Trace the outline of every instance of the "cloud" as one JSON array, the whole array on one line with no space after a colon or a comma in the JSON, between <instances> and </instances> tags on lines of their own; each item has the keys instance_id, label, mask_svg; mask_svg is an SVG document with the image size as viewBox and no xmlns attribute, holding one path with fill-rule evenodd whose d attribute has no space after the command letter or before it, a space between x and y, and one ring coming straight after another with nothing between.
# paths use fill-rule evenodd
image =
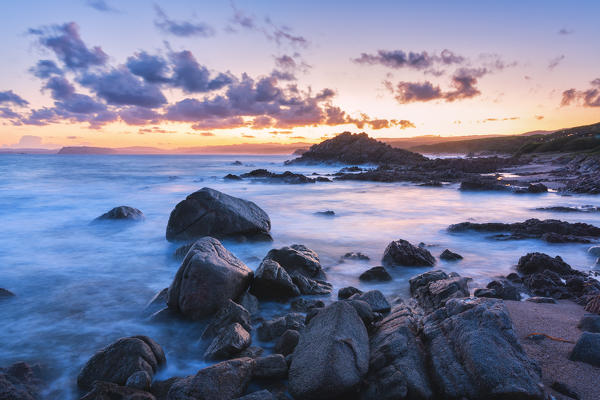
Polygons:
<instances>
[{"instance_id":1,"label":"cloud","mask_svg":"<svg viewBox=\"0 0 600 400\"><path fill-rule=\"evenodd\" d=\"M548 64L548 68L549 70L553 70L555 68L565 59L565 55L560 55L550 60Z\"/></svg>"},{"instance_id":2,"label":"cloud","mask_svg":"<svg viewBox=\"0 0 600 400\"><path fill-rule=\"evenodd\" d=\"M146 82L140 79L125 68L111 69L110 71L96 74L86 74L79 79L80 84L90 89L109 104L116 105L137 106L151 108L159 107L167 103L166 98L157 86Z\"/></svg>"},{"instance_id":3,"label":"cloud","mask_svg":"<svg viewBox=\"0 0 600 400\"><path fill-rule=\"evenodd\" d=\"M358 64L376 65L379 64L394 69L402 69L404 68L418 70L423 70L432 68L436 66L449 66L455 64L461 64L465 62L465 58L447 49L437 54L431 54L426 51L416 52L406 52L402 50L395 50L391 51L385 50L379 50L376 54L362 53L360 57L351 60Z\"/></svg>"},{"instance_id":4,"label":"cloud","mask_svg":"<svg viewBox=\"0 0 600 400\"><path fill-rule=\"evenodd\" d=\"M167 61L162 57L148 54L144 51L141 51L127 58L126 65L130 72L142 78L147 82L152 83L165 83L170 81L170 78L167 76L169 69Z\"/></svg>"},{"instance_id":5,"label":"cloud","mask_svg":"<svg viewBox=\"0 0 600 400\"><path fill-rule=\"evenodd\" d=\"M154 23L157 28L166 33L181 37L190 37L194 36L199 37L209 37L215 35L215 30L208 24L201 22L179 21L170 19L162 9L157 5L155 5L156 18Z\"/></svg>"},{"instance_id":6,"label":"cloud","mask_svg":"<svg viewBox=\"0 0 600 400\"><path fill-rule=\"evenodd\" d=\"M286 44L298 48L305 48L309 46L309 41L303 36L294 34L289 26L275 24L269 17L265 17L263 22L259 22L255 16L248 14L237 8L233 2L231 4L234 13L231 22L233 25L246 30L255 31L263 34L266 39L274 42L278 45L284 45ZM230 26L227 30L233 33L237 33L236 29Z\"/></svg>"},{"instance_id":7,"label":"cloud","mask_svg":"<svg viewBox=\"0 0 600 400\"><path fill-rule=\"evenodd\" d=\"M9 91L4 91L0 92L0 104L5 103L10 103L19 106L25 106L29 104L28 101L25 100L16 94L11 90L7 90Z\"/></svg>"},{"instance_id":8,"label":"cloud","mask_svg":"<svg viewBox=\"0 0 600 400\"><path fill-rule=\"evenodd\" d=\"M151 109L143 107L135 106L127 107L119 111L119 115L122 120L126 123L130 125L137 125L154 124L158 123L162 119L162 115L155 111Z\"/></svg>"},{"instance_id":9,"label":"cloud","mask_svg":"<svg viewBox=\"0 0 600 400\"><path fill-rule=\"evenodd\" d=\"M105 0L86 0L86 5L98 11L103 12L117 12L118 10L109 5L107 1Z\"/></svg>"},{"instance_id":10,"label":"cloud","mask_svg":"<svg viewBox=\"0 0 600 400\"><path fill-rule=\"evenodd\" d=\"M533 117L537 120L541 120L544 119L544 116L540 115L536 115Z\"/></svg>"},{"instance_id":11,"label":"cloud","mask_svg":"<svg viewBox=\"0 0 600 400\"><path fill-rule=\"evenodd\" d=\"M565 90L562 95L561 106L567 106L577 102L579 104L585 107L600 107L600 77L590 82L592 87L586 90L579 90L573 89Z\"/></svg>"},{"instance_id":12,"label":"cloud","mask_svg":"<svg viewBox=\"0 0 600 400\"><path fill-rule=\"evenodd\" d=\"M54 25L40 29L30 29L28 33L39 36L39 43L54 52L58 59L62 61L66 68L73 70L83 70L93 66L98 66L105 65L108 59L106 53L98 46L89 49L82 40L79 33L79 27L75 22L72 22L61 25Z\"/></svg>"},{"instance_id":13,"label":"cloud","mask_svg":"<svg viewBox=\"0 0 600 400\"><path fill-rule=\"evenodd\" d=\"M29 70L32 74L39 78L43 79L48 78L55 75L62 75L63 71L58 67L54 61L50 60L39 60L36 65Z\"/></svg>"},{"instance_id":14,"label":"cloud","mask_svg":"<svg viewBox=\"0 0 600 400\"><path fill-rule=\"evenodd\" d=\"M558 32L559 35L569 35L574 33L574 30L565 28L561 28Z\"/></svg>"},{"instance_id":15,"label":"cloud","mask_svg":"<svg viewBox=\"0 0 600 400\"><path fill-rule=\"evenodd\" d=\"M442 100L446 102L451 102L476 97L481 93L476 86L479 79L489 72L486 68L460 68L453 74L450 84L453 90L444 91L438 86L428 81L418 82L400 82L395 85L388 81L384 82L387 88L394 94L397 101L402 104L417 102L426 102L436 100Z\"/></svg>"},{"instance_id":16,"label":"cloud","mask_svg":"<svg viewBox=\"0 0 600 400\"><path fill-rule=\"evenodd\" d=\"M214 133L210 132L201 132L200 135L203 136L207 137L214 136L215 136Z\"/></svg>"},{"instance_id":17,"label":"cloud","mask_svg":"<svg viewBox=\"0 0 600 400\"><path fill-rule=\"evenodd\" d=\"M190 51L185 50L180 52L172 53L170 58L173 63L173 70L172 85L181 88L188 93L198 93L207 92L220 89L232 82L232 77L223 73L219 73L216 77L211 77L210 73L206 67L199 64L193 55Z\"/></svg>"}]
</instances>

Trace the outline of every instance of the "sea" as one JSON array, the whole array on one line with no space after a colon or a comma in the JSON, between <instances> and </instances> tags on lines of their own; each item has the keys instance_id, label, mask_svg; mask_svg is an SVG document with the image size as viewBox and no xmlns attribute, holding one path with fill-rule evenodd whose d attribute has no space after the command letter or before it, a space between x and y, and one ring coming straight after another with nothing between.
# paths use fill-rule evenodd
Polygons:
<instances>
[{"instance_id":1,"label":"sea","mask_svg":"<svg viewBox=\"0 0 600 400\"><path fill-rule=\"evenodd\" d=\"M290 171L323 177L338 171L342 165L283 165L291 156L217 155L0 155L0 286L15 293L16 297L0 302L0 368L18 361L41 365L48 383L43 393L47 399L77 399L81 395L76 386L77 374L85 362L98 350L124 336L149 335L164 348L168 365L155 379L189 375L211 364L202 359L204 345L200 340L204 323L180 322L161 324L150 322L144 308L157 292L170 285L180 264L172 255L180 244L167 242L164 234L171 209L189 194L206 186L256 203L271 216L273 243L223 241L224 245L254 271L270 249L300 243L316 251L335 291L324 301L334 301L340 288L351 285L364 290L378 289L390 297L408 297L408 279L429 268L391 268L392 281L385 283L363 283L358 278L363 271L380 264L384 249L392 240L405 239L416 245L423 242L436 258L446 247L464 257L460 262L438 261L436 268L474 278L469 288L483 287L495 277L511 272L521 256L536 251L559 256L578 270L593 270L596 260L587 253L588 244L549 244L538 240L498 241L480 233L449 234L447 226L461 222L517 222L532 218L550 218L600 225L600 213L563 213L536 211L538 207L600 205L600 197L584 195L565 196L555 192L539 195L490 192L460 192L456 184L425 188L414 184L338 181L296 185L252 180L230 181L222 178L229 173L241 174L261 167L273 172ZM98 216L120 204L139 208L145 215L144 222L91 224ZM288 304L262 303L260 318L269 318L289 312ZM346 252L361 252L371 258L363 261L340 260ZM253 335L254 343L270 351L271 344L262 343ZM334 217L317 214L334 210Z\"/></svg>"}]
</instances>

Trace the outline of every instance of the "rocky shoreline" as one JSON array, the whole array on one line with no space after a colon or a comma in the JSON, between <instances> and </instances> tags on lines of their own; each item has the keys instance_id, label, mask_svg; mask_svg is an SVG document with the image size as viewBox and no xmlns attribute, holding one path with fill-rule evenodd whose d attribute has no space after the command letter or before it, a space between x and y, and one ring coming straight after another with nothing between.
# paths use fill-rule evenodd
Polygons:
<instances>
[{"instance_id":1,"label":"rocky shoreline","mask_svg":"<svg viewBox=\"0 0 600 400\"><path fill-rule=\"evenodd\" d=\"M511 317L532 303L553 306L558 301L567 301L590 312L569 329L582 333L568 350L569 362L583 363L596 371L600 364L600 283L592 275L572 268L561 257L529 252L518 260L514 273L493 280L484 288L470 287L471 278L437 269L438 260L425 247L400 239L391 241L380 258L382 264L363 272L359 279L369 281L389 281L389 269L422 267L423 271L410 279L410 298L386 298L378 289L364 292L352 287L341 288L336 295L316 252L299 243L269 250L255 272L224 246L219 239L270 240L271 223L268 215L256 204L206 187L184 198L172 211L166 230L166 239L185 243L176 252L182 262L169 287L159 292L151 301L146 311L148 324L166 324L181 319L198 326L199 358L216 363L188 376L155 379L168 362L161 345L149 337L132 333L91 354L76 379L82 399L174 400L215 399L545 399L557 393L587 393L587 388L569 386L569 381L546 382L536 354L515 331ZM469 222L451 226L448 231L509 232L510 239L539 238L552 242L547 235L559 235L565 241L596 241L600 235L600 228L587 224L572 224L554 220L532 220L515 224L474 224ZM0 399L39 399L45 383L43 369L20 363L0 369ZM103 215L101 220L140 221L144 213L123 205ZM277 314L265 320L259 309L265 301L279 305ZM439 258L459 262L463 257L447 248ZM4 289L0 291L0 301L9 301L15 295ZM347 253L342 259L366 259L362 253ZM556 340L552 336L538 331L539 340ZM600 256L599 247L592 247L589 252Z\"/></svg>"}]
</instances>

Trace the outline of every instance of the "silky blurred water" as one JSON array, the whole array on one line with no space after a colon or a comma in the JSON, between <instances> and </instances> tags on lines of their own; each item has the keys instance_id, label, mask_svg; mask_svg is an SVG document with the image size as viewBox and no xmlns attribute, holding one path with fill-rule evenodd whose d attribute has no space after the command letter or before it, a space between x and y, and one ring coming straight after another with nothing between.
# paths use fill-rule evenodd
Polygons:
<instances>
[{"instance_id":1,"label":"silky blurred water","mask_svg":"<svg viewBox=\"0 0 600 400\"><path fill-rule=\"evenodd\" d=\"M75 383L78 370L94 352L120 337L146 333L163 346L167 354L168 367L159 377L190 374L205 366L198 341L203 328L197 324L175 323L166 326L148 323L143 316L143 308L156 292L169 285L179 265L171 256L177 245L165 241L165 227L172 208L188 194L205 186L255 202L271 216L274 243L250 243L224 242L225 246L255 270L269 248L301 243L317 251L337 295L337 289L351 284L364 290L376 288L388 295L407 295L407 279L427 269L397 268L391 271L394 281L383 284L364 284L358 281L359 273L378 264L387 243L400 237L416 244L423 241L436 258L446 247L463 255L465 260L455 263L437 262L440 268L475 278L470 287L481 287L494 276L508 273L521 256L533 250L561 256L575 268L590 269L595 261L585 252L590 245L545 243L536 240L498 241L486 239L484 234L450 234L445 231L449 224L465 221L517 222L534 217L600 224L599 213L551 213L532 209L557 205L600 205L600 198L592 196L520 195L505 193L462 193L453 185L440 188L422 187L398 183L340 182L299 185L276 184L253 181L226 181L221 178L228 173L240 174L259 167L279 172L290 170L306 174L336 172L341 166L283 166L284 156L111 156L1 155L0 160L0 285L18 296L0 304L0 367L21 360L49 366L51 385L44 394L51 399L79 398ZM128 205L141 209L147 217L143 223L89 225L93 219L117 205ZM371 261L339 263L340 257L348 251L359 251L371 257ZM286 306L266 305L266 316L274 315ZM335 217L318 216L315 212L333 209ZM244 165L231 165L237 159Z\"/></svg>"}]
</instances>

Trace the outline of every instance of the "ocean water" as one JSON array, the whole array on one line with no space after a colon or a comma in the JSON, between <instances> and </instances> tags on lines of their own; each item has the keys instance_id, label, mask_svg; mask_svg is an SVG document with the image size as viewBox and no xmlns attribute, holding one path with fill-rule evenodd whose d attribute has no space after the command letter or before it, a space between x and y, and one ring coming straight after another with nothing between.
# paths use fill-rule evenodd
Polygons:
<instances>
[{"instance_id":1,"label":"ocean water","mask_svg":"<svg viewBox=\"0 0 600 400\"><path fill-rule=\"evenodd\" d=\"M18 297L0 303L0 367L22 360L47 366L49 385L44 394L49 399L75 399L80 396L76 388L76 374L91 354L120 337L143 334L153 337L165 350L169 366L157 378L191 374L208 364L202 360L201 324L180 322L164 325L148 323L142 310L155 293L170 284L180 264L171 256L178 245L165 241L165 229L171 209L188 194L205 186L255 202L271 216L274 243L242 243L225 240L224 245L254 270L270 248L299 243L317 251L334 289L332 300L342 286L353 285L365 290L376 288L390 296L408 296L408 279L427 268L396 268L390 271L395 279L385 284L362 284L357 278L362 271L379 264L384 249L390 241L401 238L416 244L423 241L436 257L447 248L462 254L465 260L455 263L438 262L438 267L474 278L470 288L483 287L492 277L510 272L521 256L534 250L561 256L573 267L588 271L596 261L586 253L589 244L548 244L537 240L497 241L487 239L484 234L449 234L445 229L451 224L466 221L489 222L515 222L534 217L600 224L599 213L549 213L532 209L556 205L600 205L599 196L562 196L558 194L518 195L503 193L461 193L455 185L436 188L400 183L340 182L299 185L277 184L247 180L230 182L221 178L228 173L240 174L259 167L279 172L290 170L306 174L336 172L341 166L283 166L286 156L114 156L2 155L0 161L0 286L13 291ZM132 224L113 223L89 225L93 219L117 205L129 205L143 210L146 221ZM370 261L340 262L340 257L351 250L369 255ZM264 317L285 312L286 305L265 304ZM333 209L335 217L318 216L315 212ZM231 165L237 159L244 165Z\"/></svg>"}]
</instances>

